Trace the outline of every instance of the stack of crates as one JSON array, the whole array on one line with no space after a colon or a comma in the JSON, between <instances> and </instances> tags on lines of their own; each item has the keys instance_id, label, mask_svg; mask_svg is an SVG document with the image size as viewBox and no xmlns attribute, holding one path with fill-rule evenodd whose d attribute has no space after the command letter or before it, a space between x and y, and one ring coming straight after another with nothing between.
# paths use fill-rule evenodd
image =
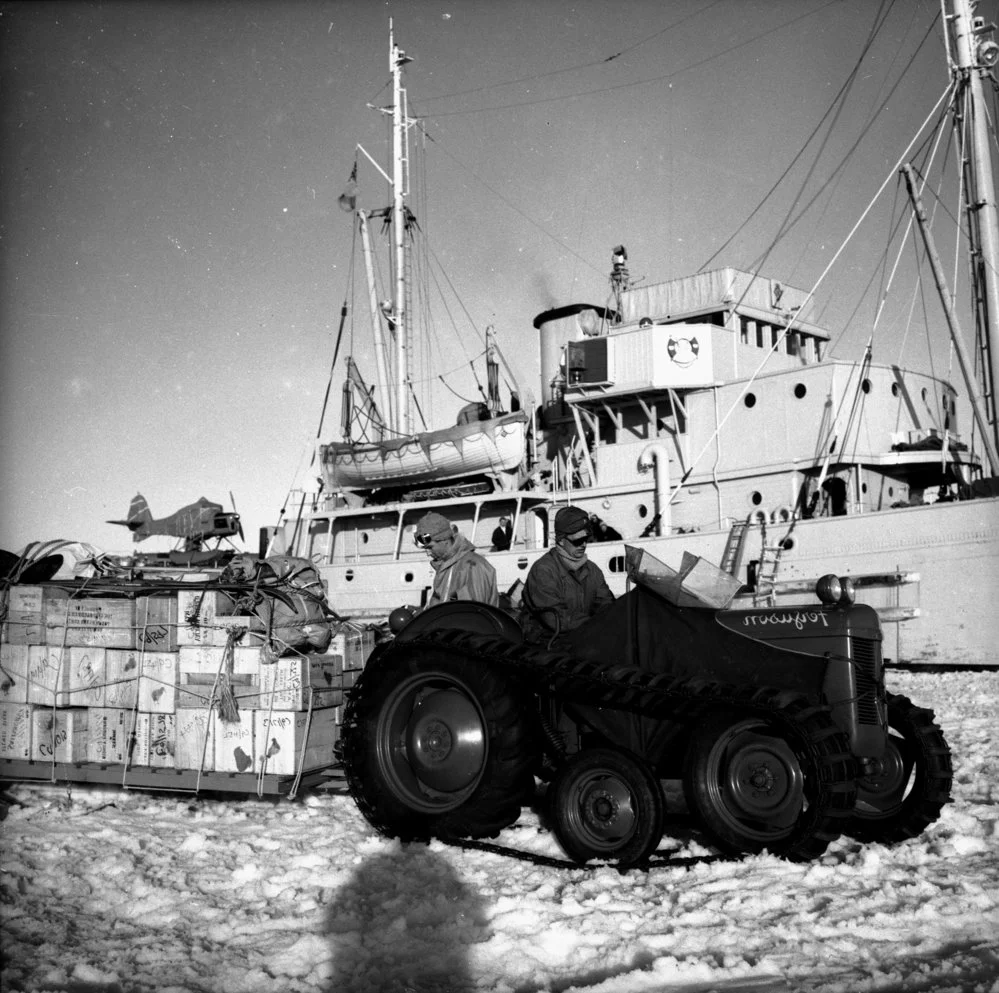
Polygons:
<instances>
[{"instance_id":1,"label":"stack of crates","mask_svg":"<svg viewBox=\"0 0 999 993\"><path fill-rule=\"evenodd\" d=\"M291 776L330 766L341 723L344 690L352 684L374 646L374 631L343 625L324 654L297 654L275 659L263 646L265 635L258 617L236 613L234 601L224 592L200 587L147 597L77 596L58 586L13 585L6 591L7 611L0 635L0 759L123 767L126 780L128 769L167 769ZM237 707L222 705L223 695Z\"/></svg>"}]
</instances>

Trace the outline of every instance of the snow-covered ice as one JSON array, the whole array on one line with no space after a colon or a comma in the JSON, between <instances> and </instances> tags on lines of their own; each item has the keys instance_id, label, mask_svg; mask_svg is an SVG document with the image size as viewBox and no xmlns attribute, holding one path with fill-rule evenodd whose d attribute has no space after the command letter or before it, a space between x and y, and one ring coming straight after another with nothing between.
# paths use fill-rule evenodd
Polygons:
<instances>
[{"instance_id":1,"label":"snow-covered ice","mask_svg":"<svg viewBox=\"0 0 999 993\"><path fill-rule=\"evenodd\" d=\"M893 848L840 839L814 864L791 864L766 855L736 860L720 859L681 815L670 823L659 853L674 863L622 875L610 867L566 868L437 843L405 846L374 834L347 795L316 793L294 800L223 800L51 785L12 787L18 801L1 825L2 990L125 993L275 993L351 991L463 991L635 993L646 991L813 991L825 993L999 993L999 673L890 673L889 688L935 710L955 756L954 802L922 837ZM539 812L529 811L496 842L549 860L563 857Z\"/></svg>"}]
</instances>

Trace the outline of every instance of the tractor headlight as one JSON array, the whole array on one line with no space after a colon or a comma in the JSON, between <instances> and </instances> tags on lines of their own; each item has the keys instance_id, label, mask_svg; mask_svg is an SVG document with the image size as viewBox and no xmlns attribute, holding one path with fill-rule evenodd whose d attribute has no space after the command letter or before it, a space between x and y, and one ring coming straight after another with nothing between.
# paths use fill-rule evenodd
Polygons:
<instances>
[{"instance_id":1,"label":"tractor headlight","mask_svg":"<svg viewBox=\"0 0 999 993\"><path fill-rule=\"evenodd\" d=\"M856 595L854 583L850 577L840 577L839 581L841 586L841 592L839 600L840 604L846 606L854 603L856 599Z\"/></svg>"},{"instance_id":2,"label":"tractor headlight","mask_svg":"<svg viewBox=\"0 0 999 993\"><path fill-rule=\"evenodd\" d=\"M815 591L818 598L823 603L832 605L839 602L843 592L840 578L832 574L828 574L821 577L817 582Z\"/></svg>"}]
</instances>

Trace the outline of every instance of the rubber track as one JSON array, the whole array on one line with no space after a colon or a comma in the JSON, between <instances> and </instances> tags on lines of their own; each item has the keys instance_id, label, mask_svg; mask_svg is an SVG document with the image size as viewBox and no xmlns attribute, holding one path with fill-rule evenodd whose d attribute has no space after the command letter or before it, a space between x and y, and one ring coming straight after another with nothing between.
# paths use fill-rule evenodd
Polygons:
<instances>
[{"instance_id":1,"label":"rubber track","mask_svg":"<svg viewBox=\"0 0 999 993\"><path fill-rule=\"evenodd\" d=\"M575 698L592 706L602 706L669 720L689 706L721 708L764 714L793 731L806 744L817 771L826 814L815 824L808 838L802 839L784 855L793 859L810 859L820 854L845 828L855 806L857 766L846 739L832 719L827 707L811 702L801 695L773 688L739 687L706 680L684 679L616 663L596 663L526 644L518 645L502 639L455 630L433 632L406 643L480 658L561 699Z\"/></svg>"},{"instance_id":2,"label":"rubber track","mask_svg":"<svg viewBox=\"0 0 999 993\"><path fill-rule=\"evenodd\" d=\"M722 704L768 712L785 722L791 711L807 716L828 709L818 704L809 705L803 696L775 688L741 687L704 679L686 679L618 663L597 663L527 644L518 645L502 639L455 630L434 632L408 641L406 645L432 647L462 655L472 655L506 669L512 675L528 681L560 698L573 698L594 706L603 706L663 719L669 718L688 705ZM829 720L829 734L837 733L836 726Z\"/></svg>"}]
</instances>

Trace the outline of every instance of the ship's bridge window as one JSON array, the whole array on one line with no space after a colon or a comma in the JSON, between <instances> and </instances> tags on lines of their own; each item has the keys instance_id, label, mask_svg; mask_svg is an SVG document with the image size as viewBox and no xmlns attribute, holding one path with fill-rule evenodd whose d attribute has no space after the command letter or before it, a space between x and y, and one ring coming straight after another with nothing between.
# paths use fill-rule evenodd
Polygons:
<instances>
[{"instance_id":1,"label":"ship's bridge window","mask_svg":"<svg viewBox=\"0 0 999 993\"><path fill-rule=\"evenodd\" d=\"M485 503L480 508L473 543L479 551L504 551L519 543L520 535L514 535L512 531L516 514L516 502L511 500Z\"/></svg>"},{"instance_id":2,"label":"ship's bridge window","mask_svg":"<svg viewBox=\"0 0 999 993\"><path fill-rule=\"evenodd\" d=\"M331 542L329 562L336 563L375 560L390 560L394 557L397 515L394 511L380 514L339 515L331 521Z\"/></svg>"},{"instance_id":3,"label":"ship's bridge window","mask_svg":"<svg viewBox=\"0 0 999 993\"><path fill-rule=\"evenodd\" d=\"M546 507L534 507L528 512L524 512L524 526L525 544L528 549L547 547L549 538L549 522Z\"/></svg>"},{"instance_id":4,"label":"ship's bridge window","mask_svg":"<svg viewBox=\"0 0 999 993\"><path fill-rule=\"evenodd\" d=\"M328 564L331 546L330 519L326 518L320 518L310 521L308 529L307 546L305 550L306 557L310 558L314 564Z\"/></svg>"}]
</instances>

